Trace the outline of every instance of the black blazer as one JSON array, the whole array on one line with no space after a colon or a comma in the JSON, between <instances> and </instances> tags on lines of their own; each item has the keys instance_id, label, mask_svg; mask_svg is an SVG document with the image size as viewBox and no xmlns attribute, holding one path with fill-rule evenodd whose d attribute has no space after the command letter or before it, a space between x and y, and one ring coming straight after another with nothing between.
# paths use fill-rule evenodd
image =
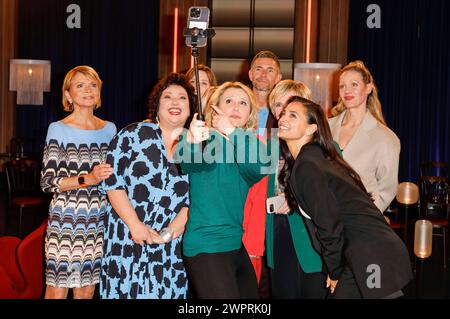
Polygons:
<instances>
[{"instance_id":1,"label":"black blazer","mask_svg":"<svg viewBox=\"0 0 450 319\"><path fill-rule=\"evenodd\" d=\"M344 268L349 267L353 274L363 298L382 298L400 290L405 287L412 278L412 273L408 251L403 243L386 222L383 216L366 193L362 191L346 171L333 162L326 159L322 150L318 144L309 144L303 146L295 163L290 177L289 184L295 198L303 210L311 219L305 217L305 221L313 241L313 245L322 256L326 273L334 280L338 280ZM374 270L378 265L380 273L380 289L367 284L368 280L372 282Z\"/></svg>"}]
</instances>

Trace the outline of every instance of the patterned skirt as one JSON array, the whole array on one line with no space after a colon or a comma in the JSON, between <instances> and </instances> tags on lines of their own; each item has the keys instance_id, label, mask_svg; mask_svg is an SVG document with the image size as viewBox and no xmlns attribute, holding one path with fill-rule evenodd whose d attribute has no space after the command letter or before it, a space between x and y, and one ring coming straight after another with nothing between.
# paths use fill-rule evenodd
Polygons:
<instances>
[{"instance_id":1,"label":"patterned skirt","mask_svg":"<svg viewBox=\"0 0 450 319\"><path fill-rule=\"evenodd\" d=\"M104 225L103 225L104 205L100 205L103 209L89 207L89 211L81 208L61 210L61 206L51 206L47 232L45 240L46 272L46 284L50 286L64 288L79 288L99 283L101 267L101 261L103 254L103 241Z\"/></svg>"}]
</instances>

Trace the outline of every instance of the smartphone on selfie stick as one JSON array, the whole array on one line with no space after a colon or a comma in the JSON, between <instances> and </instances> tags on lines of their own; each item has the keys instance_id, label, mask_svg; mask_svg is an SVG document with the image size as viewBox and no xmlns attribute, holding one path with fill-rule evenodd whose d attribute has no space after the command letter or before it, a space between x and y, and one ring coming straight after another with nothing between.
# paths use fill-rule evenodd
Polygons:
<instances>
[{"instance_id":1,"label":"smartphone on selfie stick","mask_svg":"<svg viewBox=\"0 0 450 319\"><path fill-rule=\"evenodd\" d=\"M191 47L191 54L194 59L194 72L196 81L197 103L198 120L204 121L204 118L201 99L200 86L198 70L198 58L199 52L198 48L206 46L208 38L212 38L215 34L214 29L208 29L210 12L208 7L190 7L189 9L187 25L183 34L186 39L186 45Z\"/></svg>"}]
</instances>

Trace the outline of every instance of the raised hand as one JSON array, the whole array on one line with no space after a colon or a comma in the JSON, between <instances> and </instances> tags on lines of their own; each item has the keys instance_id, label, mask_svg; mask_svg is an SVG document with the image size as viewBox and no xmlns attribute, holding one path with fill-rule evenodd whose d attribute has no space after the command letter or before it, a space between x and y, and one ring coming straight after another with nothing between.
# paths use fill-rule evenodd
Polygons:
<instances>
[{"instance_id":1,"label":"raised hand","mask_svg":"<svg viewBox=\"0 0 450 319\"><path fill-rule=\"evenodd\" d=\"M231 122L228 116L221 110L216 106L212 105L211 106L215 111L212 118L212 124L213 128L217 129L218 131L226 136L230 135L235 129L236 128Z\"/></svg>"},{"instance_id":2,"label":"raised hand","mask_svg":"<svg viewBox=\"0 0 450 319\"><path fill-rule=\"evenodd\" d=\"M205 140L209 139L210 135L209 128L207 127L205 122L197 119L197 117L198 113L195 113L191 122L188 133L187 134L187 142L191 144L198 144Z\"/></svg>"}]
</instances>

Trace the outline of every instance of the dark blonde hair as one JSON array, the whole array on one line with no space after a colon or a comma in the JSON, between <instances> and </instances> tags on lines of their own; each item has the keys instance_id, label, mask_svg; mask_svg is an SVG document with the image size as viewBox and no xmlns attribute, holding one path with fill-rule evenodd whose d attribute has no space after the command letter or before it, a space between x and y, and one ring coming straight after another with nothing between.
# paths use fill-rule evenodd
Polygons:
<instances>
[{"instance_id":1,"label":"dark blonde hair","mask_svg":"<svg viewBox=\"0 0 450 319\"><path fill-rule=\"evenodd\" d=\"M208 78L210 86L217 86L217 81L216 77L214 73L208 66L201 64L199 64L198 67L198 71L204 71L206 74ZM185 74L188 80L190 80L195 77L195 72L194 68L190 68Z\"/></svg>"},{"instance_id":2,"label":"dark blonde hair","mask_svg":"<svg viewBox=\"0 0 450 319\"><path fill-rule=\"evenodd\" d=\"M212 115L214 111L211 105L217 106L218 108L220 99L226 90L230 88L238 88L242 90L246 93L249 98L250 104L250 114L246 124L242 129L256 129L258 125L258 111L255 97L253 93L247 86L240 82L234 81L236 82L226 82L219 86L212 95L209 100L205 110L205 120L208 126L212 128Z\"/></svg>"},{"instance_id":3,"label":"dark blonde hair","mask_svg":"<svg viewBox=\"0 0 450 319\"><path fill-rule=\"evenodd\" d=\"M204 92L204 96L202 96L202 103L203 110L205 110L208 103L211 97L217 89L219 87L215 86L211 86ZM203 103L204 100L205 103Z\"/></svg>"},{"instance_id":4,"label":"dark blonde hair","mask_svg":"<svg viewBox=\"0 0 450 319\"><path fill-rule=\"evenodd\" d=\"M372 92L368 95L367 100L366 107L379 123L386 125L382 110L381 102L379 101L377 88L374 82L374 80L370 72L361 60L357 60L348 64L348 65L341 69L340 76L347 71L353 71L357 72L361 75L363 80L366 85L371 83L372 87ZM333 117L337 116L347 109L346 108L340 96L338 103L331 111L332 118Z\"/></svg>"},{"instance_id":5,"label":"dark blonde hair","mask_svg":"<svg viewBox=\"0 0 450 319\"><path fill-rule=\"evenodd\" d=\"M292 95L300 96L309 100L312 100L312 92L304 83L297 81L287 79L279 82L272 90L269 96L269 104L271 112L275 116L276 112L275 111L275 105L277 100L284 95L288 94L290 92L294 93Z\"/></svg>"},{"instance_id":6,"label":"dark blonde hair","mask_svg":"<svg viewBox=\"0 0 450 319\"><path fill-rule=\"evenodd\" d=\"M77 66L69 71L66 75L63 82L62 91L62 96L63 110L69 112L73 112L73 106L66 97L65 92L70 90L71 83L74 76L78 73L80 73L94 80L98 83L99 90L99 94L101 93L102 81L99 76L97 72L92 67L88 66ZM95 108L96 109L101 106L101 96L99 101Z\"/></svg>"}]
</instances>

